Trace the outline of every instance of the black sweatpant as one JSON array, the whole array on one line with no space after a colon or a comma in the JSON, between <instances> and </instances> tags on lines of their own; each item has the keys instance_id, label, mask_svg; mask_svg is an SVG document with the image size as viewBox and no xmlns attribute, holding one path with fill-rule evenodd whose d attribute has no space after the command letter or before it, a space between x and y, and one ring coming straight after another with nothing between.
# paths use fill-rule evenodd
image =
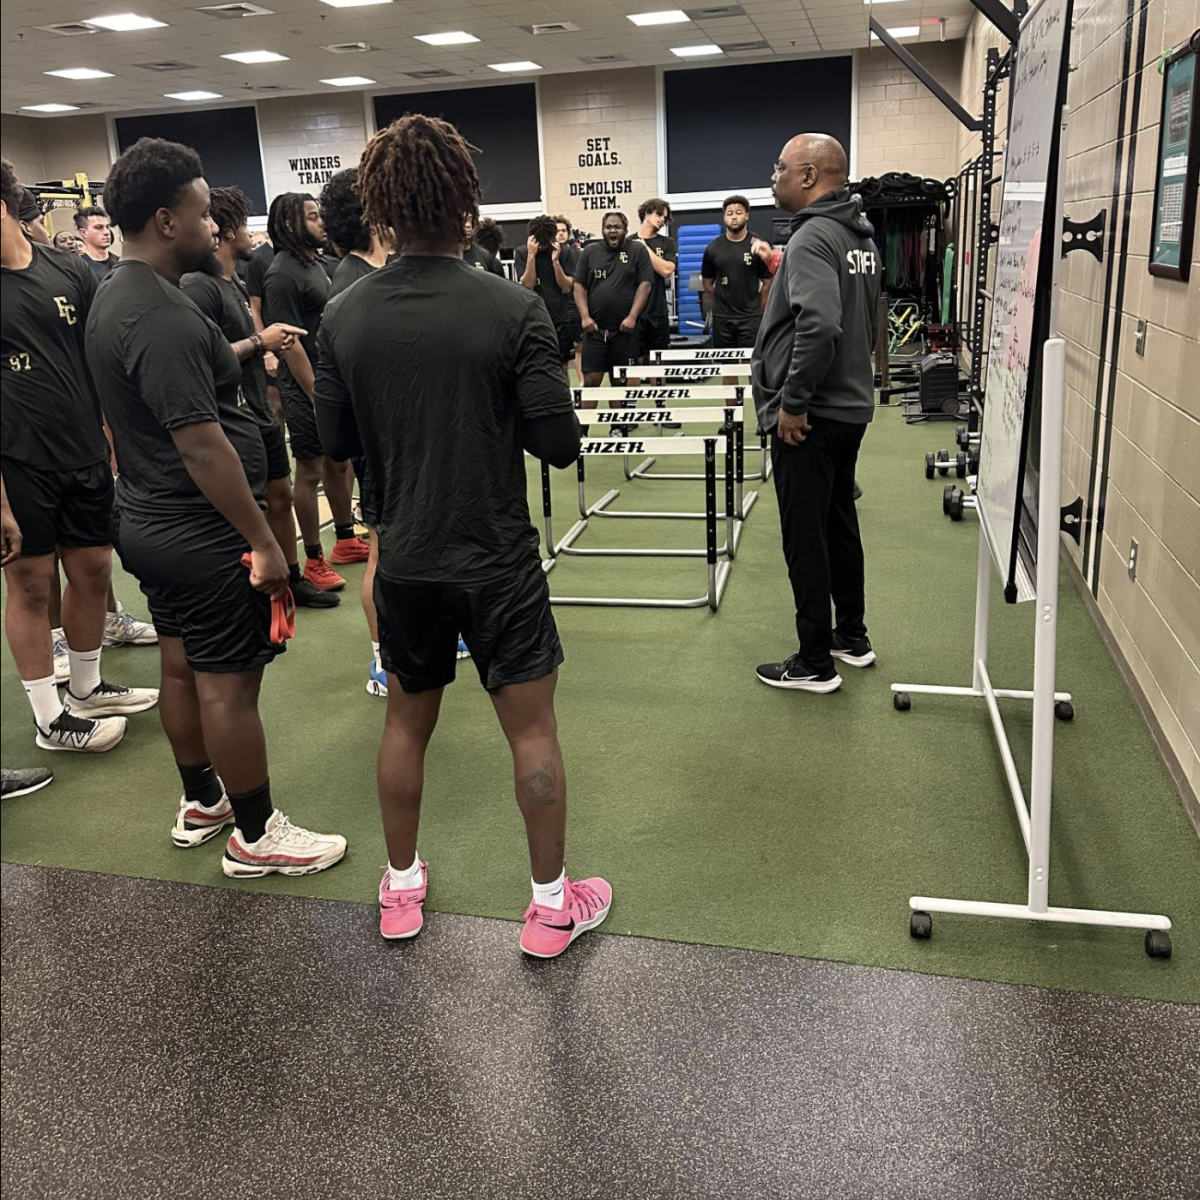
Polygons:
<instances>
[{"instance_id":1,"label":"black sweatpant","mask_svg":"<svg viewBox=\"0 0 1200 1200\"><path fill-rule=\"evenodd\" d=\"M866 636L865 613L864 557L853 494L858 453L867 425L835 421L822 417L809 417L812 427L802 444L793 447L772 436L772 465L780 515L784 553L797 610L796 625L802 658L808 666L820 670L832 665L831 642L834 624L831 618L830 597L836 612L836 629L845 640L854 641Z\"/></svg>"}]
</instances>

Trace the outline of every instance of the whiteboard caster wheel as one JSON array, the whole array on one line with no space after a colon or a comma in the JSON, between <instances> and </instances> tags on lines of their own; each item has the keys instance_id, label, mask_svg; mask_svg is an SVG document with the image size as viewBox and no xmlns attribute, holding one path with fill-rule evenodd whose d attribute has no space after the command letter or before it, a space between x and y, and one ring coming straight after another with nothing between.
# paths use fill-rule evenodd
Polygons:
<instances>
[{"instance_id":1,"label":"whiteboard caster wheel","mask_svg":"<svg viewBox=\"0 0 1200 1200\"><path fill-rule=\"evenodd\" d=\"M901 712L908 712L911 708L911 698L907 693L899 692L893 694L893 704L896 711Z\"/></svg>"},{"instance_id":2,"label":"whiteboard caster wheel","mask_svg":"<svg viewBox=\"0 0 1200 1200\"><path fill-rule=\"evenodd\" d=\"M1055 715L1058 720L1064 722L1069 722L1073 720L1075 714L1074 713L1073 705L1068 701L1058 701L1055 705Z\"/></svg>"},{"instance_id":3,"label":"whiteboard caster wheel","mask_svg":"<svg viewBox=\"0 0 1200 1200\"><path fill-rule=\"evenodd\" d=\"M1172 954L1172 943L1168 933L1160 930L1152 930L1146 932L1144 944L1146 954L1152 958L1169 959Z\"/></svg>"},{"instance_id":4,"label":"whiteboard caster wheel","mask_svg":"<svg viewBox=\"0 0 1200 1200\"><path fill-rule=\"evenodd\" d=\"M910 934L912 938L920 940L927 940L931 937L932 929L932 919L929 913L921 911L913 911L910 916Z\"/></svg>"}]
</instances>

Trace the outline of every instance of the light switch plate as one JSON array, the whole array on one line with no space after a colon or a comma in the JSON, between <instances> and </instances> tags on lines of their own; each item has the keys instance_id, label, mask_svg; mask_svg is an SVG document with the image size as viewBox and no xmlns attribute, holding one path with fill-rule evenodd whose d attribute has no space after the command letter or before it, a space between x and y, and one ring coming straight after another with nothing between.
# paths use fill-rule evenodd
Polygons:
<instances>
[{"instance_id":1,"label":"light switch plate","mask_svg":"<svg viewBox=\"0 0 1200 1200\"><path fill-rule=\"evenodd\" d=\"M1137 571L1139 548L1139 542L1135 539L1131 539L1131 543L1127 565L1128 574L1131 581L1136 579Z\"/></svg>"},{"instance_id":2,"label":"light switch plate","mask_svg":"<svg viewBox=\"0 0 1200 1200\"><path fill-rule=\"evenodd\" d=\"M1147 328L1147 319L1139 319L1137 323L1136 332L1135 351L1138 356L1145 357L1145 351Z\"/></svg>"}]
</instances>

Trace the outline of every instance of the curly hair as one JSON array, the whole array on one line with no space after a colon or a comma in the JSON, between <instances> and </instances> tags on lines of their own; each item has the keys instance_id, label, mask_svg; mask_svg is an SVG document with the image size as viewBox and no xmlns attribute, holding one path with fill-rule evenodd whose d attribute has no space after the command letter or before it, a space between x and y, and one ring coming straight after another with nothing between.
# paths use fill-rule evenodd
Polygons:
<instances>
[{"instance_id":1,"label":"curly hair","mask_svg":"<svg viewBox=\"0 0 1200 1200\"><path fill-rule=\"evenodd\" d=\"M502 248L506 245L506 236L502 225L493 218L484 218L479 221L473 237L474 242L490 252L493 256L497 256Z\"/></svg>"},{"instance_id":2,"label":"curly hair","mask_svg":"<svg viewBox=\"0 0 1200 1200\"><path fill-rule=\"evenodd\" d=\"M354 250L369 251L371 246L371 234L364 222L363 208L357 192L358 168L348 168L334 174L322 189L318 201L329 239L344 255Z\"/></svg>"},{"instance_id":3,"label":"curly hair","mask_svg":"<svg viewBox=\"0 0 1200 1200\"><path fill-rule=\"evenodd\" d=\"M309 193L285 192L275 197L270 206L268 217L268 236L276 252L286 252L301 260L306 260L317 247L307 233L305 219L305 204L315 198Z\"/></svg>"},{"instance_id":4,"label":"curly hair","mask_svg":"<svg viewBox=\"0 0 1200 1200\"><path fill-rule=\"evenodd\" d=\"M481 189L473 154L478 152L451 124L439 118L408 113L374 136L367 145L360 160L358 186L367 223L373 227L394 229L399 246L414 241L460 244L467 218L477 223Z\"/></svg>"},{"instance_id":5,"label":"curly hair","mask_svg":"<svg viewBox=\"0 0 1200 1200\"><path fill-rule=\"evenodd\" d=\"M76 210L74 214L74 222L77 230L81 231L87 228L88 221L93 217L99 217L107 220L110 216L103 208L93 205Z\"/></svg>"},{"instance_id":6,"label":"curly hair","mask_svg":"<svg viewBox=\"0 0 1200 1200\"><path fill-rule=\"evenodd\" d=\"M529 236L536 239L540 246L553 246L557 240L557 223L553 217L543 214L530 219L527 226Z\"/></svg>"},{"instance_id":7,"label":"curly hair","mask_svg":"<svg viewBox=\"0 0 1200 1200\"><path fill-rule=\"evenodd\" d=\"M209 215L218 228L218 236L222 238L246 224L251 210L251 203L243 191L235 186L212 188L210 192L210 206Z\"/></svg>"},{"instance_id":8,"label":"curly hair","mask_svg":"<svg viewBox=\"0 0 1200 1200\"><path fill-rule=\"evenodd\" d=\"M722 205L722 213L731 205L741 205L748 213L751 209L750 201L744 196L739 194L734 194L725 198Z\"/></svg>"},{"instance_id":9,"label":"curly hair","mask_svg":"<svg viewBox=\"0 0 1200 1200\"><path fill-rule=\"evenodd\" d=\"M5 159L0 159L0 196L7 208L10 216L18 217L18 210L24 190L16 178L12 163Z\"/></svg>"},{"instance_id":10,"label":"curly hair","mask_svg":"<svg viewBox=\"0 0 1200 1200\"><path fill-rule=\"evenodd\" d=\"M637 211L639 220L644 222L648 214L653 213L662 215L669 221L671 214L670 204L662 198L652 198L642 202Z\"/></svg>"},{"instance_id":11,"label":"curly hair","mask_svg":"<svg viewBox=\"0 0 1200 1200\"><path fill-rule=\"evenodd\" d=\"M610 210L604 214L602 221L602 226L607 223L610 217L615 217L619 219L627 230L628 228L628 218L623 212L616 210Z\"/></svg>"},{"instance_id":12,"label":"curly hair","mask_svg":"<svg viewBox=\"0 0 1200 1200\"><path fill-rule=\"evenodd\" d=\"M126 236L140 233L158 209L175 207L195 181L203 176L203 166L199 155L192 148L165 139L144 137L138 140L119 157L110 169L104 189L107 214ZM84 209L76 217L77 228L85 228L78 223L80 214L105 215L102 210Z\"/></svg>"}]
</instances>

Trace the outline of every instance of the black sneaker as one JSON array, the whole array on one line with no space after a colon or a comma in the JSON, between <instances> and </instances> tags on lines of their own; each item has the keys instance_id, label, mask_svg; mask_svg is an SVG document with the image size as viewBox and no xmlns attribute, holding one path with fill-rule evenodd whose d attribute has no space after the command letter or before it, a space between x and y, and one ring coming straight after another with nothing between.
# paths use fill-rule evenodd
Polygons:
<instances>
[{"instance_id":1,"label":"black sneaker","mask_svg":"<svg viewBox=\"0 0 1200 1200\"><path fill-rule=\"evenodd\" d=\"M302 575L298 583L289 584L296 607L330 608L337 607L340 603L340 598L337 594L319 589Z\"/></svg>"},{"instance_id":2,"label":"black sneaker","mask_svg":"<svg viewBox=\"0 0 1200 1200\"><path fill-rule=\"evenodd\" d=\"M4 800L26 795L41 789L53 781L52 772L45 768L11 769L0 767L0 792Z\"/></svg>"},{"instance_id":3,"label":"black sneaker","mask_svg":"<svg viewBox=\"0 0 1200 1200\"><path fill-rule=\"evenodd\" d=\"M867 636L855 641L844 639L836 631L833 635L831 652L834 658L844 662L851 666L862 668L874 665L876 661L876 655Z\"/></svg>"},{"instance_id":4,"label":"black sneaker","mask_svg":"<svg viewBox=\"0 0 1200 1200\"><path fill-rule=\"evenodd\" d=\"M838 690L842 681L835 668L831 666L822 671L813 670L797 653L782 662L762 664L755 671L760 681L772 687L813 692L823 694Z\"/></svg>"}]
</instances>

